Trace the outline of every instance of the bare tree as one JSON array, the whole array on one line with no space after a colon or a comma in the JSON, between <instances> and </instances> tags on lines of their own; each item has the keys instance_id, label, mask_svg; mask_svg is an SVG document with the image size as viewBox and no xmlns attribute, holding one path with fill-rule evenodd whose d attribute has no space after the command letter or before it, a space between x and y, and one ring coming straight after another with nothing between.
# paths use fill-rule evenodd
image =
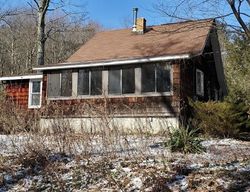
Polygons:
<instances>
[{"instance_id":1,"label":"bare tree","mask_svg":"<svg viewBox=\"0 0 250 192\"><path fill-rule=\"evenodd\" d=\"M33 0L35 3L37 7L37 13L38 17L37 22L37 65L44 65L45 46L45 43L47 38L45 34L45 17L48 10L49 4L50 4L50 0L39 0L39 3L37 0Z\"/></svg>"},{"instance_id":2,"label":"bare tree","mask_svg":"<svg viewBox=\"0 0 250 192\"><path fill-rule=\"evenodd\" d=\"M178 0L174 1L166 0L161 0L156 4L154 4L154 8L163 15L173 19L180 20L189 20L201 18L206 17L210 17L221 19L221 21L231 28L235 32L245 35L250 40L250 30L247 24L249 21L250 16L249 12L250 8L250 0ZM233 15L237 22L228 21L231 20ZM228 8L224 7L228 6Z\"/></svg>"}]
</instances>

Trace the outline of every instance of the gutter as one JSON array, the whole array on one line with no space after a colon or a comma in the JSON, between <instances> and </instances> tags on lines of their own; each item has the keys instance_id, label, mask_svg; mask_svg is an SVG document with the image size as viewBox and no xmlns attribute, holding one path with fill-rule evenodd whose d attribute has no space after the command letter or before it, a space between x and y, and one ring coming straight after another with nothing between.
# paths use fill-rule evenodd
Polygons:
<instances>
[{"instance_id":1,"label":"gutter","mask_svg":"<svg viewBox=\"0 0 250 192\"><path fill-rule=\"evenodd\" d=\"M190 58L190 54L184 54L182 55L165 56L159 57L152 57L140 59L123 60L113 61L102 62L90 63L66 63L61 65L59 64L56 66L37 67L33 68L33 70L40 71L52 70L63 69L69 69L93 67L107 66L124 65L142 63L154 62L159 61L166 61L178 59L188 59Z\"/></svg>"},{"instance_id":2,"label":"gutter","mask_svg":"<svg viewBox=\"0 0 250 192\"><path fill-rule=\"evenodd\" d=\"M24 76L14 76L0 77L0 81L7 81L16 80L20 80L35 79L42 79L43 77L43 75L26 75Z\"/></svg>"}]
</instances>

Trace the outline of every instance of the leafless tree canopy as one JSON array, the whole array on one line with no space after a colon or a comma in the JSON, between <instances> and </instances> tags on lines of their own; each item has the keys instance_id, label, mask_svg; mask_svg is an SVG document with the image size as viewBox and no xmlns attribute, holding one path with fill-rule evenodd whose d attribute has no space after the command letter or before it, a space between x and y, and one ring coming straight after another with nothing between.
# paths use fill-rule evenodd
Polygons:
<instances>
[{"instance_id":1,"label":"leafless tree canopy","mask_svg":"<svg viewBox=\"0 0 250 192\"><path fill-rule=\"evenodd\" d=\"M93 22L87 21L87 16L86 11L74 16L73 13L69 13L60 9L63 4L55 4L47 8L46 20L42 25L44 28L42 37L39 32L41 23L38 22L39 14L35 1L31 1L24 8L4 9L0 9L0 76L11 75L15 75L29 73L32 71L32 67L40 63L51 64L65 61L71 54L90 38L91 38L99 27L99 25ZM47 51L44 57L42 59L45 49ZM42 41L43 45L40 45Z\"/></svg>"},{"instance_id":2,"label":"leafless tree canopy","mask_svg":"<svg viewBox=\"0 0 250 192\"><path fill-rule=\"evenodd\" d=\"M220 19L220 21L227 25L233 31L238 33L243 34L248 38L250 38L250 30L248 25L250 17L249 11L250 11L250 0L178 0L174 1L164 0L159 0L153 7L164 16L170 17L175 20L188 20L204 18L215 18Z\"/></svg>"}]
</instances>

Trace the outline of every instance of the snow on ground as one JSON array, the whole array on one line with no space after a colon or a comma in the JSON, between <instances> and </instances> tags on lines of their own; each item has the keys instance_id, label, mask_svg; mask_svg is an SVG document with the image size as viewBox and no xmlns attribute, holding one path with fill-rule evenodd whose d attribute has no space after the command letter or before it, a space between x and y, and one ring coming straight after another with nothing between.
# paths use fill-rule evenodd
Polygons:
<instances>
[{"instance_id":1,"label":"snow on ground","mask_svg":"<svg viewBox=\"0 0 250 192\"><path fill-rule=\"evenodd\" d=\"M164 145L164 138L160 137L142 137L130 136L118 139L112 143L117 145L111 145L98 136L82 142L75 141L74 145L68 149L67 153L63 153L55 147L59 147L57 141L49 137L45 137L38 141L34 138L24 135L12 135L10 136L0 135L0 192L7 191L114 191L223 191L250 191L250 142L231 139L212 139L203 141L202 145L206 148L206 152L199 154L192 154L172 153ZM41 154L29 154L26 148L33 142L43 143L42 147L46 148L46 157ZM33 152L39 149L33 148Z\"/></svg>"}]
</instances>

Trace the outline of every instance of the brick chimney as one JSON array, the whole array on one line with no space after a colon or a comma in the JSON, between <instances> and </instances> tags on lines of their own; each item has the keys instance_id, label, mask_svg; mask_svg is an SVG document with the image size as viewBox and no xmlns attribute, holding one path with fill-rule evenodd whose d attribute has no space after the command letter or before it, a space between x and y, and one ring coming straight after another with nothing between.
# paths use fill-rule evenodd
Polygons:
<instances>
[{"instance_id":1,"label":"brick chimney","mask_svg":"<svg viewBox=\"0 0 250 192\"><path fill-rule=\"evenodd\" d=\"M133 8L133 23L132 32L135 33L140 34L144 34L146 31L146 19L144 18L137 18L138 12L138 8Z\"/></svg>"},{"instance_id":2,"label":"brick chimney","mask_svg":"<svg viewBox=\"0 0 250 192\"><path fill-rule=\"evenodd\" d=\"M138 18L136 24L136 32L140 34L144 34L146 31L146 19L144 18Z\"/></svg>"}]
</instances>

